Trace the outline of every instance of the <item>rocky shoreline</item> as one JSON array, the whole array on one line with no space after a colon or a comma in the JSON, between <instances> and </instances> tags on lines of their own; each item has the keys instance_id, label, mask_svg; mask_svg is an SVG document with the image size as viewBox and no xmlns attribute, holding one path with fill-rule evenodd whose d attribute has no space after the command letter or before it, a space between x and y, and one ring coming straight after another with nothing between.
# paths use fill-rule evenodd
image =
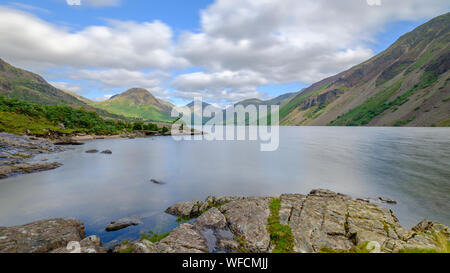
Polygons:
<instances>
[{"instance_id":1,"label":"rocky shoreline","mask_svg":"<svg viewBox=\"0 0 450 273\"><path fill-rule=\"evenodd\" d=\"M39 154L45 154L64 151L63 146L58 146L48 139L31 136L22 136L6 133L0 133L0 179L9 177L15 175L36 172L49 170L57 168L61 166L61 164L57 162L46 162L47 159L44 158L39 161L35 160L34 157Z\"/></svg>"},{"instance_id":2,"label":"rocky shoreline","mask_svg":"<svg viewBox=\"0 0 450 273\"><path fill-rule=\"evenodd\" d=\"M450 231L448 227L435 222L424 220L411 229L403 228L392 210L363 200L356 200L345 195L326 190L313 190L308 195L296 194L284 194L278 197L209 197L204 201L197 200L178 203L168 208L165 212L178 216L182 219L194 219L187 223L182 223L169 233L162 236L145 236L134 242L125 241L107 250L114 253L199 253L222 252L266 253L277 252L312 253L384 252L388 253L409 252L448 252L450 243ZM102 253L106 252L97 236L85 237L84 226L80 221L73 219L54 219L13 227L0 227L0 253L17 252L35 253L40 252L63 253L71 252L94 253Z\"/></svg>"},{"instance_id":3,"label":"rocky shoreline","mask_svg":"<svg viewBox=\"0 0 450 273\"><path fill-rule=\"evenodd\" d=\"M45 159L40 161L34 160L34 157L39 154L44 154L64 151L66 146L72 146L83 145L83 141L102 139L106 139L129 138L129 139L160 136L171 136L170 132L163 134L158 132L146 131L136 131L132 133L126 133L119 135L102 136L94 135L59 136L53 140L48 138L39 137L30 135L17 135L9 133L0 132L0 179L4 179L12 176L29 173L51 170L59 167L63 164L56 162L46 162ZM110 154L113 152L106 150L102 153ZM202 134L197 131L191 134Z\"/></svg>"}]
</instances>

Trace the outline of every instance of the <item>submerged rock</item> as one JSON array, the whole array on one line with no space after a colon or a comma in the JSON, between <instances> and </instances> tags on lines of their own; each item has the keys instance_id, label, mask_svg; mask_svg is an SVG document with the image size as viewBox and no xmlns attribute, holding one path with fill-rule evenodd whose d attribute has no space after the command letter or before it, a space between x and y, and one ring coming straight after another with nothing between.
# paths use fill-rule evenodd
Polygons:
<instances>
[{"instance_id":1,"label":"submerged rock","mask_svg":"<svg viewBox=\"0 0 450 273\"><path fill-rule=\"evenodd\" d=\"M112 151L110 150L105 150L100 153L104 154L112 154Z\"/></svg>"},{"instance_id":2,"label":"submerged rock","mask_svg":"<svg viewBox=\"0 0 450 273\"><path fill-rule=\"evenodd\" d=\"M392 204L397 204L397 201L394 200L386 197L380 197L378 198L381 202L385 203Z\"/></svg>"},{"instance_id":3,"label":"submerged rock","mask_svg":"<svg viewBox=\"0 0 450 273\"><path fill-rule=\"evenodd\" d=\"M137 217L126 217L112 222L107 226L105 230L109 232L114 231L120 230L128 227L138 225L142 223Z\"/></svg>"},{"instance_id":4,"label":"submerged rock","mask_svg":"<svg viewBox=\"0 0 450 273\"><path fill-rule=\"evenodd\" d=\"M99 151L95 149L90 149L92 150L87 150L86 153L98 153Z\"/></svg>"},{"instance_id":5,"label":"submerged rock","mask_svg":"<svg viewBox=\"0 0 450 273\"><path fill-rule=\"evenodd\" d=\"M150 180L150 181L155 184L162 185L166 184L166 183L153 179Z\"/></svg>"}]
</instances>

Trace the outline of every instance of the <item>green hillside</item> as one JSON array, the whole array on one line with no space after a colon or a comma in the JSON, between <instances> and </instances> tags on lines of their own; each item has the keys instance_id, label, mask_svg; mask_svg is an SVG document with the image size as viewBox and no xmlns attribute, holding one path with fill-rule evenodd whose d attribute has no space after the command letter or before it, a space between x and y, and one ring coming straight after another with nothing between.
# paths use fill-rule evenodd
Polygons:
<instances>
[{"instance_id":1,"label":"green hillside","mask_svg":"<svg viewBox=\"0 0 450 273\"><path fill-rule=\"evenodd\" d=\"M14 67L0 59L0 95L6 97L20 99L39 104L46 105L52 105L61 104L77 106L85 106L86 104L75 97L54 87L49 84L40 76L36 74Z\"/></svg>"},{"instance_id":2,"label":"green hillside","mask_svg":"<svg viewBox=\"0 0 450 273\"><path fill-rule=\"evenodd\" d=\"M109 112L131 118L141 119L147 121L157 121L170 122L174 120L170 115L172 107L170 103L158 100L147 90L139 88L134 88L113 97L106 101L94 103L90 104L97 108L105 110Z\"/></svg>"},{"instance_id":3,"label":"green hillside","mask_svg":"<svg viewBox=\"0 0 450 273\"><path fill-rule=\"evenodd\" d=\"M383 52L365 62L339 74L323 80L312 85L298 94L280 109L280 118L283 125L322 125L345 126L449 126L450 122L449 88L450 74L449 70L450 62L450 12L435 18L401 37L391 46Z\"/></svg>"}]
</instances>

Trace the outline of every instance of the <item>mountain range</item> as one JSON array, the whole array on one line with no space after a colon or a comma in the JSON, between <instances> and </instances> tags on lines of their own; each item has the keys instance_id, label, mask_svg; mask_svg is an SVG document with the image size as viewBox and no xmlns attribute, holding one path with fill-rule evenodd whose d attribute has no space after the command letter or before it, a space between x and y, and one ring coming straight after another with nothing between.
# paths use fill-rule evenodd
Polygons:
<instances>
[{"instance_id":1,"label":"mountain range","mask_svg":"<svg viewBox=\"0 0 450 273\"><path fill-rule=\"evenodd\" d=\"M235 104L245 106L252 105L280 105L280 121L282 125L341 126L450 126L450 90L449 85L450 47L450 12L433 19L401 37L386 50L363 63L355 66L346 71L322 80L298 92L284 94L278 97L264 101L256 98L242 101ZM44 105L63 104L95 111L106 117L122 117L151 121L159 121L170 122L174 120L171 116L172 104L154 97L147 89L133 88L102 102L93 102L77 94L55 88L38 75L12 66L0 59L0 95L11 98L16 98ZM186 106L192 110L193 102ZM210 104L204 103L204 108Z\"/></svg>"}]
</instances>

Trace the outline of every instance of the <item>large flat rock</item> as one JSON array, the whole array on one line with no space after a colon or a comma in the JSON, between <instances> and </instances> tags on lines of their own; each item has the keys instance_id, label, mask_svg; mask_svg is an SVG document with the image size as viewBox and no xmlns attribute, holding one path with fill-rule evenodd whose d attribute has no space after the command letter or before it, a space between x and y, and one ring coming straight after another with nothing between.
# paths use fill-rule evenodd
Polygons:
<instances>
[{"instance_id":1,"label":"large flat rock","mask_svg":"<svg viewBox=\"0 0 450 273\"><path fill-rule=\"evenodd\" d=\"M39 221L21 226L5 227L0 227L0 253L47 253L59 248L67 247L68 243L74 241L79 242L85 238L85 231L83 223L75 219L68 218L70 219L55 219Z\"/></svg>"},{"instance_id":2,"label":"large flat rock","mask_svg":"<svg viewBox=\"0 0 450 273\"><path fill-rule=\"evenodd\" d=\"M403 228L392 210L385 207L359 200L355 200L348 196L330 191L321 189L311 191L309 195L295 194L284 194L280 196L280 223L290 227L294 238L294 251L302 253L314 253L329 249L344 251L352 251L358 246L369 243L379 246L379 252L396 252L406 249L434 249L438 247L434 239L435 233L441 233L449 240L450 232L446 226L430 221L423 221L411 230ZM188 242L195 238L203 245L205 237L200 230L210 225L228 228L233 234L233 238L218 240L219 244L231 245L233 250L239 247L239 251L259 253L272 251L270 236L267 230L267 220L270 215L269 205L272 197L223 197L217 198L209 196L205 202L199 201L181 202L167 210L175 214L187 216L207 211L189 226L182 228L196 231L194 237L192 232L181 233L177 230L177 240L171 240L171 251L187 252L181 242ZM219 210L206 209L219 205ZM202 251L204 249L199 247L190 252ZM216 200L223 200L220 204Z\"/></svg>"}]
</instances>

